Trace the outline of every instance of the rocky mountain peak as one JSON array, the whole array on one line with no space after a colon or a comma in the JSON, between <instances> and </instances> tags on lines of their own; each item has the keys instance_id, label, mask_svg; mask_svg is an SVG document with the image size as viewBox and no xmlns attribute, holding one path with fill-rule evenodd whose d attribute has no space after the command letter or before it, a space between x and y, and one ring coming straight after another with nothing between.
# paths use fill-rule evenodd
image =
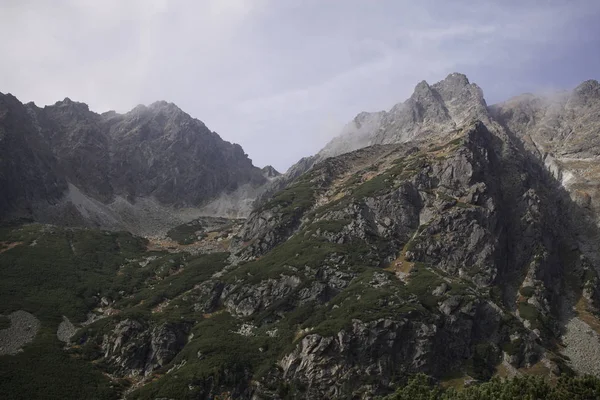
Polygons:
<instances>
[{"instance_id":1,"label":"rocky mountain peak","mask_svg":"<svg viewBox=\"0 0 600 400\"><path fill-rule=\"evenodd\" d=\"M423 80L416 85L414 90L413 92L413 96L416 94L426 93L430 93L431 92L431 88L427 81Z\"/></svg>"},{"instance_id":2,"label":"rocky mountain peak","mask_svg":"<svg viewBox=\"0 0 600 400\"><path fill-rule=\"evenodd\" d=\"M469 80L465 74L455 72L449 74L446 78L438 83L438 85L443 86L447 86L451 87L460 88L464 87L470 84Z\"/></svg>"},{"instance_id":3,"label":"rocky mountain peak","mask_svg":"<svg viewBox=\"0 0 600 400\"><path fill-rule=\"evenodd\" d=\"M486 113L485 109L487 106L484 98L482 89L474 83L470 83L468 79L464 74L456 73L452 73L443 80L433 85L433 89L438 93L449 110L451 114L459 114L465 110L471 109L476 117ZM473 108L479 108L479 110L473 110ZM456 119L456 115L452 116Z\"/></svg>"},{"instance_id":4,"label":"rocky mountain peak","mask_svg":"<svg viewBox=\"0 0 600 400\"><path fill-rule=\"evenodd\" d=\"M586 80L576 87L574 91L577 93L590 93L599 94L600 92L600 83L596 80L592 79L590 80Z\"/></svg>"},{"instance_id":5,"label":"rocky mountain peak","mask_svg":"<svg viewBox=\"0 0 600 400\"><path fill-rule=\"evenodd\" d=\"M45 107L50 107L59 108L64 110L66 109L79 111L84 112L90 112L89 107L86 103L73 101L69 97L65 97L65 99L61 101L56 102L53 106L47 106Z\"/></svg>"},{"instance_id":6,"label":"rocky mountain peak","mask_svg":"<svg viewBox=\"0 0 600 400\"><path fill-rule=\"evenodd\" d=\"M379 120L380 119L384 116L386 112L385 111L373 112L366 112L362 111L364 112L359 113L353 120L355 126L359 129L361 128L363 124L368 124L375 120Z\"/></svg>"},{"instance_id":7,"label":"rocky mountain peak","mask_svg":"<svg viewBox=\"0 0 600 400\"><path fill-rule=\"evenodd\" d=\"M432 85L424 81L417 84L411 97L406 101L394 106L382 121L382 125L373 133L370 144L384 144L401 143L414 138L434 132L441 133L450 131L474 119L487 120L487 106L481 89L476 84L470 83L468 79L464 74L452 73L443 80Z\"/></svg>"},{"instance_id":8,"label":"rocky mountain peak","mask_svg":"<svg viewBox=\"0 0 600 400\"><path fill-rule=\"evenodd\" d=\"M192 117L190 116L173 103L172 103L163 100L154 102L149 105L145 105L141 104L136 107L126 114L132 114L137 115L141 114L150 115L157 115L159 114L171 116L185 116L191 119Z\"/></svg>"},{"instance_id":9,"label":"rocky mountain peak","mask_svg":"<svg viewBox=\"0 0 600 400\"><path fill-rule=\"evenodd\" d=\"M587 80L579 85L574 89L572 94L570 103L574 103L577 105L584 105L591 101L600 101L600 83L596 80Z\"/></svg>"},{"instance_id":10,"label":"rocky mountain peak","mask_svg":"<svg viewBox=\"0 0 600 400\"><path fill-rule=\"evenodd\" d=\"M178 106L171 102L163 101L165 100L161 100L153 103L148 106L148 109L153 110L166 112L173 113L184 113Z\"/></svg>"},{"instance_id":11,"label":"rocky mountain peak","mask_svg":"<svg viewBox=\"0 0 600 400\"><path fill-rule=\"evenodd\" d=\"M283 180L297 176L323 160L375 144L393 144L402 143L418 137L424 138L430 135L444 135L460 127L471 123L475 120L488 121L487 107L481 88L474 83L470 83L466 75L459 73L451 73L443 80L432 85L424 80L417 84L411 97L404 102L395 105L388 111L370 112L361 112L351 122L344 126L340 134L333 139L316 155L302 159L287 171Z\"/></svg>"},{"instance_id":12,"label":"rocky mountain peak","mask_svg":"<svg viewBox=\"0 0 600 400\"><path fill-rule=\"evenodd\" d=\"M428 105L434 103L439 103L438 95L432 89L430 85L426 81L422 81L417 84L413 92L413 93L409 99L417 102L426 103L423 105Z\"/></svg>"},{"instance_id":13,"label":"rocky mountain peak","mask_svg":"<svg viewBox=\"0 0 600 400\"><path fill-rule=\"evenodd\" d=\"M267 165L261 169L262 172L264 177L268 179L272 179L277 177L281 175L281 173L276 170L273 166L269 165Z\"/></svg>"}]
</instances>

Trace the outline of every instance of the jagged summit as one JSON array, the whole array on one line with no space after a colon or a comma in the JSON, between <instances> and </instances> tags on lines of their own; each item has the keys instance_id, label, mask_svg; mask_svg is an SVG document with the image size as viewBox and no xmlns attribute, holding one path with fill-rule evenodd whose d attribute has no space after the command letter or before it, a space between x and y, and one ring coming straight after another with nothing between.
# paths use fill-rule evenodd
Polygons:
<instances>
[{"instance_id":1,"label":"jagged summit","mask_svg":"<svg viewBox=\"0 0 600 400\"><path fill-rule=\"evenodd\" d=\"M426 91L428 91L430 90L430 86L426 80L422 80L415 86L414 93Z\"/></svg>"},{"instance_id":2,"label":"jagged summit","mask_svg":"<svg viewBox=\"0 0 600 400\"><path fill-rule=\"evenodd\" d=\"M600 90L600 83L597 81L599 80L591 79L583 82L575 88L575 92L586 91L592 91L597 94L599 94L598 90Z\"/></svg>"},{"instance_id":3,"label":"jagged summit","mask_svg":"<svg viewBox=\"0 0 600 400\"><path fill-rule=\"evenodd\" d=\"M582 83L575 88L573 92L573 96L572 101L579 105L584 105L591 101L598 100L600 99L600 83L596 80L587 80Z\"/></svg>"},{"instance_id":4,"label":"jagged summit","mask_svg":"<svg viewBox=\"0 0 600 400\"><path fill-rule=\"evenodd\" d=\"M135 115L144 114L152 114L163 113L169 115L177 115L179 114L189 116L187 117L192 118L174 103L162 100L151 103L150 105L141 104L138 105L128 112L118 115L137 114Z\"/></svg>"},{"instance_id":5,"label":"jagged summit","mask_svg":"<svg viewBox=\"0 0 600 400\"><path fill-rule=\"evenodd\" d=\"M487 109L482 90L477 85L470 83L464 74L454 73L434 85L430 85L425 81L419 82L410 98L393 106L389 111L369 112L360 112L354 119L344 126L341 132L328 143L315 155L302 158L280 177L274 180L259 199L258 204L271 194L283 188L315 165L329 158L354 151L372 145L402 143L417 138L425 138L429 136L442 135L452 132L459 126L469 124L475 120L488 121Z\"/></svg>"},{"instance_id":6,"label":"jagged summit","mask_svg":"<svg viewBox=\"0 0 600 400\"><path fill-rule=\"evenodd\" d=\"M457 72L453 72L455 73L450 73L445 79L439 82L440 84L444 84L444 83L448 85L464 87L470 84L468 77L465 74Z\"/></svg>"},{"instance_id":7,"label":"jagged summit","mask_svg":"<svg viewBox=\"0 0 600 400\"><path fill-rule=\"evenodd\" d=\"M340 154L360 147L354 146L342 146L345 142L359 143L361 147L372 144L379 144L400 143L426 133L448 131L474 119L487 120L487 106L481 88L474 83L470 83L466 75L459 73L451 73L443 80L431 85L427 81L422 81L417 84L412 95L405 102L394 105L389 112L369 113L362 112L354 119L354 124L368 116L371 123L377 120L377 124L372 124L358 133L352 128L350 132L344 131L327 145L320 153L329 156Z\"/></svg>"},{"instance_id":8,"label":"jagged summit","mask_svg":"<svg viewBox=\"0 0 600 400\"><path fill-rule=\"evenodd\" d=\"M407 101L395 105L383 120L381 125L371 138L370 144L379 144L400 143L412 139L421 135L434 132L439 133L451 130L473 119L485 119L487 115L486 106L482 90L475 84L470 83L465 74L452 73L443 80L432 85L424 81L417 84L413 93Z\"/></svg>"},{"instance_id":9,"label":"jagged summit","mask_svg":"<svg viewBox=\"0 0 600 400\"><path fill-rule=\"evenodd\" d=\"M474 120L489 121L487 107L481 88L474 83L470 83L466 75L457 72L449 74L444 80L431 85L424 80L416 85L412 95L406 101L394 105L389 111L369 112L361 112L343 128L341 133L330 141L318 154L303 159L289 169L282 179L286 180L297 176L322 160L376 144L387 144L400 143L420 137L443 134L453 131L458 127L470 123Z\"/></svg>"},{"instance_id":10,"label":"jagged summit","mask_svg":"<svg viewBox=\"0 0 600 400\"><path fill-rule=\"evenodd\" d=\"M56 107L69 108L73 108L85 111L89 111L89 107L86 103L74 101L69 98L70 97L66 97L61 101L57 101L54 105L45 107Z\"/></svg>"},{"instance_id":11,"label":"jagged summit","mask_svg":"<svg viewBox=\"0 0 600 400\"><path fill-rule=\"evenodd\" d=\"M423 89L427 89L433 86L449 88L460 89L466 86L470 85L470 81L465 74L456 72L448 74L443 80L438 82L431 86L425 79L417 84L414 91L417 92Z\"/></svg>"},{"instance_id":12,"label":"jagged summit","mask_svg":"<svg viewBox=\"0 0 600 400\"><path fill-rule=\"evenodd\" d=\"M277 177L281 175L281 173L276 170L273 166L269 165L266 166L261 169L263 176L264 176L268 179L272 179Z\"/></svg>"},{"instance_id":13,"label":"jagged summit","mask_svg":"<svg viewBox=\"0 0 600 400\"><path fill-rule=\"evenodd\" d=\"M148 109L155 110L162 110L172 112L184 112L177 105L171 102L168 102L164 100L160 100L152 103L148 106Z\"/></svg>"}]
</instances>

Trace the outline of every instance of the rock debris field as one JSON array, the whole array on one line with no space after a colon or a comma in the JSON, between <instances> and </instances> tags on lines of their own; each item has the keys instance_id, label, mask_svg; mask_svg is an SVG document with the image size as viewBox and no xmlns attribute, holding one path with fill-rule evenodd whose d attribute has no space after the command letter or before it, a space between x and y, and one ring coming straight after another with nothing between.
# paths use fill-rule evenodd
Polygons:
<instances>
[{"instance_id":1,"label":"rock debris field","mask_svg":"<svg viewBox=\"0 0 600 400\"><path fill-rule=\"evenodd\" d=\"M38 319L30 313L20 310L7 315L11 323L10 327L6 329L0 330L0 355L13 355L18 353L24 345L32 341L35 337L40 327L40 323Z\"/></svg>"}]
</instances>

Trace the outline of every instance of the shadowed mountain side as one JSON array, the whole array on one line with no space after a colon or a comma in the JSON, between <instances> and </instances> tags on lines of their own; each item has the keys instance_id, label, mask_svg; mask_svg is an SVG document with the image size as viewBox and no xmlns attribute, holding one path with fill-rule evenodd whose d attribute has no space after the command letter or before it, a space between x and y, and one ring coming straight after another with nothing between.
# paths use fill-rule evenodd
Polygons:
<instances>
[{"instance_id":1,"label":"shadowed mountain side","mask_svg":"<svg viewBox=\"0 0 600 400\"><path fill-rule=\"evenodd\" d=\"M41 109L31 103L24 106L12 95L0 95L0 183L4 189L0 195L0 219L27 217L46 222L128 229L140 233L161 229L209 212L202 208L224 196L228 206L219 208L222 215L247 216L251 196L255 196L263 185L277 173L273 170L262 171L255 167L239 145L224 141L200 121L191 117L171 103L157 102L149 106L139 106L124 115L111 112L99 114L89 111L87 105L66 99Z\"/></svg>"}]
</instances>

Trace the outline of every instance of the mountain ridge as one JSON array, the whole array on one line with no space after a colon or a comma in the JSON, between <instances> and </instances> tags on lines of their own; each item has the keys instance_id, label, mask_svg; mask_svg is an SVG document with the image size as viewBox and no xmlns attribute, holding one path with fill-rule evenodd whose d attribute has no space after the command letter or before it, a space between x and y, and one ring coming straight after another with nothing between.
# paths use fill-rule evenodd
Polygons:
<instances>
[{"instance_id":1,"label":"mountain ridge","mask_svg":"<svg viewBox=\"0 0 600 400\"><path fill-rule=\"evenodd\" d=\"M341 133L329 142L315 155L305 157L291 167L267 189L265 196L286 186L292 180L326 158L375 144L398 143L421 138L425 140L432 134L449 131L474 120L480 120L487 124L505 124L499 113L503 106L518 102L521 107L526 99L532 103L526 107L540 107L540 103L555 103L557 99L563 98L564 105L571 98L570 104L584 108L585 102L590 102L599 107L594 101L600 98L600 84L594 79L586 80L571 90L560 91L553 94L539 95L528 93L512 97L505 101L488 106L482 89L476 84L469 81L466 75L454 72L450 74L444 79L432 85L424 81L418 82L412 94L406 101L394 105L389 111L361 112L343 129ZM371 118L375 123L363 130L358 129L357 119ZM597 124L592 120L585 123L597 130ZM523 133L524 127L520 126L515 131ZM538 151L529 146L529 151ZM541 113L539 109L531 112ZM525 139L526 144L532 141Z\"/></svg>"},{"instance_id":2,"label":"mountain ridge","mask_svg":"<svg viewBox=\"0 0 600 400\"><path fill-rule=\"evenodd\" d=\"M89 223L105 228L124 227L137 232L144 218L135 216L137 202L147 201L164 210L165 219L169 209L175 213L179 207L194 209L197 216L209 202L218 202L221 195L229 196L235 192L252 194L268 181L259 168L255 167L239 145L222 140L218 134L209 130L203 122L190 116L172 103L157 101L148 106L138 106L124 114L110 112L99 114L89 110L87 105L66 98L51 105L40 108L32 104L23 105L13 95L1 95L0 123L5 143L9 145L14 142L15 149L5 147L3 159L7 164L2 170L14 169L14 173L5 172L4 185L12 189L5 191L2 201L4 218L10 212L14 216L28 216L43 221L50 204L50 214L58 215L45 221L51 222L62 219L61 215L71 215L66 220L77 225ZM244 216L248 211L247 204L230 202L229 208L222 212ZM28 167L33 175L44 177L32 186L18 177L27 173ZM73 187L88 198L77 204L70 200L68 193ZM116 200L127 207L126 214L111 206ZM38 192L38 188L45 188L45 193ZM20 197L8 198L20 193ZM130 223L131 218L139 220Z\"/></svg>"}]
</instances>

